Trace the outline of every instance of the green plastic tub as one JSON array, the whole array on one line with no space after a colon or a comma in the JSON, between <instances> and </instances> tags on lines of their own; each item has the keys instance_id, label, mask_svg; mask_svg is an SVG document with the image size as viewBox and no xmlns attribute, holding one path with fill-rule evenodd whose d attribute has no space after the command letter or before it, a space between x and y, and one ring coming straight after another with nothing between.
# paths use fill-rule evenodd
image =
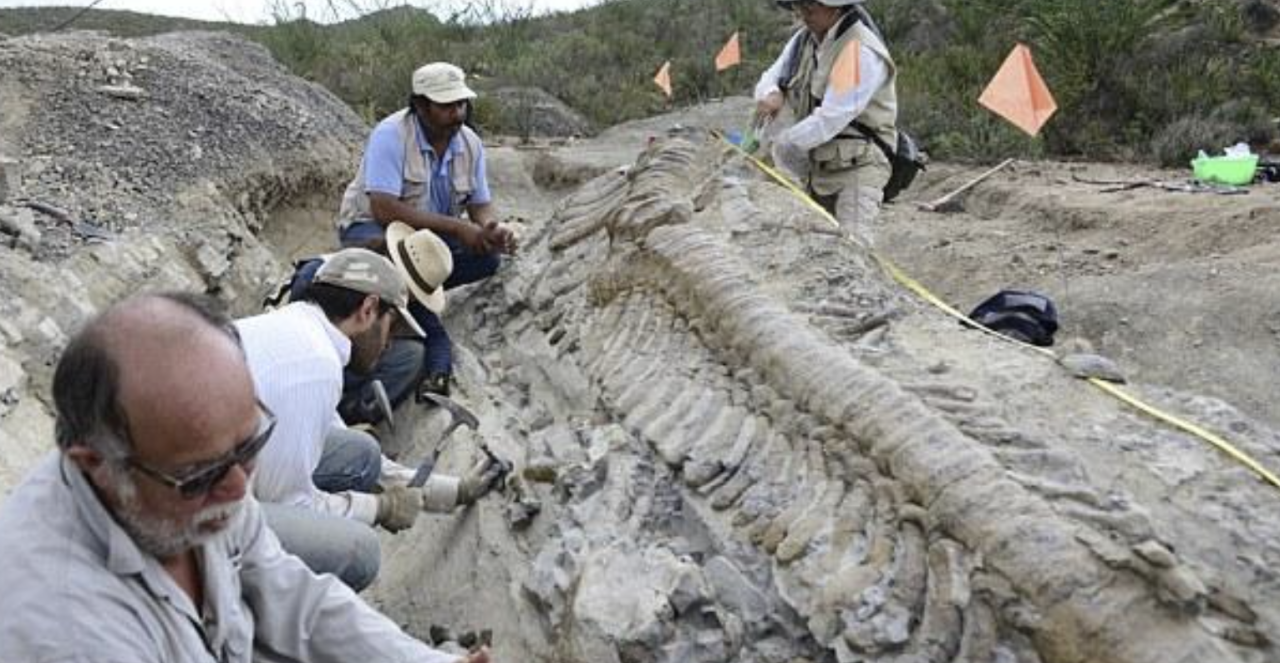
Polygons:
<instances>
[{"instance_id":1,"label":"green plastic tub","mask_svg":"<svg viewBox=\"0 0 1280 663\"><path fill-rule=\"evenodd\" d=\"M1258 155L1206 157L1198 157L1191 162L1195 178L1205 182L1210 182L1229 185L1247 185L1253 181L1258 161Z\"/></svg>"}]
</instances>

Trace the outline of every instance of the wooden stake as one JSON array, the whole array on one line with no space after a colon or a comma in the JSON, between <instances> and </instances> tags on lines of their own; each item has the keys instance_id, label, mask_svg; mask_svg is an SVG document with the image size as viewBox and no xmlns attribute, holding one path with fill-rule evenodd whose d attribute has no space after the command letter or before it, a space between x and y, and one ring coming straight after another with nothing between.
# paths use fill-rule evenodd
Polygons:
<instances>
[{"instance_id":1,"label":"wooden stake","mask_svg":"<svg viewBox=\"0 0 1280 663\"><path fill-rule=\"evenodd\" d=\"M1015 162L1015 158L1008 158L1000 163L954 190L931 202L918 203L918 208L924 211L935 212L952 202L956 198L973 187Z\"/></svg>"}]
</instances>

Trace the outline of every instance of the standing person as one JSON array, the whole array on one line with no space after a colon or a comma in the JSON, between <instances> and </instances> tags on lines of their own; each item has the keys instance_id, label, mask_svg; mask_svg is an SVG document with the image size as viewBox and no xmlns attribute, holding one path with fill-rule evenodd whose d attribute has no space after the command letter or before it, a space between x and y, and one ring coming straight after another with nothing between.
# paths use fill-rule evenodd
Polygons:
<instances>
[{"instance_id":1,"label":"standing person","mask_svg":"<svg viewBox=\"0 0 1280 663\"><path fill-rule=\"evenodd\" d=\"M263 502L264 515L286 550L301 557L316 573L332 572L358 592L374 580L380 565L380 548L374 524L396 533L413 525L420 510L447 512L474 502L492 488L502 468L483 459L463 478L434 474L421 489L406 486L414 472L383 457L376 439L364 432L347 428L336 411L342 393L344 365L359 373L371 371L388 343L392 322L397 317L421 335L408 310L408 288L391 261L364 248L339 250L326 259L299 300L277 310L234 322L259 397L278 417L274 443L262 453L252 484L253 495Z\"/></svg>"},{"instance_id":2,"label":"standing person","mask_svg":"<svg viewBox=\"0 0 1280 663\"><path fill-rule=\"evenodd\" d=\"M790 40L779 58L763 73L755 89L758 117L771 122L784 106L794 115L795 124L774 132L773 159L798 176L817 201L836 216L844 231L858 236L869 245L874 242L874 228L883 200L883 189L892 174L890 159L872 137L877 137L887 146L897 145L896 67L880 34L859 6L862 0L795 0L776 3L795 12L804 25ZM858 50L856 85L851 71L841 73L848 80L832 80L838 59L856 41Z\"/></svg>"},{"instance_id":3,"label":"standing person","mask_svg":"<svg viewBox=\"0 0 1280 663\"><path fill-rule=\"evenodd\" d=\"M408 106L383 119L371 133L360 168L344 194L339 214L339 239L344 246L358 245L383 235L391 222L400 221L412 229L429 229L441 237L451 249L454 269L444 286L445 290L489 277L497 271L501 253L513 253L517 247L513 233L495 220L488 182L485 152L479 136L465 124L471 101L478 96L466 85L464 72L455 65L436 61L414 71ZM413 313L426 331L427 373L422 389L448 396L452 371L451 343L437 315L421 306L413 306Z\"/></svg>"},{"instance_id":4,"label":"standing person","mask_svg":"<svg viewBox=\"0 0 1280 663\"><path fill-rule=\"evenodd\" d=\"M53 387L58 450L49 454L8 497L0 513L0 585L4 588L6 609L0 611L0 661L126 661L142 663L246 663L269 660L324 663L342 661L488 662L487 651L459 660L412 639L333 577L316 576L297 558L283 550L247 489L257 456L273 439L274 415L255 398L252 379L226 320L189 295L142 295L108 308L71 339L54 372Z\"/></svg>"}]
</instances>

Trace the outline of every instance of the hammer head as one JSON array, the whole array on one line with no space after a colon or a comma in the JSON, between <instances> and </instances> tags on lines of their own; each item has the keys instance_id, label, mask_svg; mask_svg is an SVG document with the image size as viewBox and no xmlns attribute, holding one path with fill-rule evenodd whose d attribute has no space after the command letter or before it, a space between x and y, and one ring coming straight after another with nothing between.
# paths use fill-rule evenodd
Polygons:
<instances>
[{"instance_id":1,"label":"hammer head","mask_svg":"<svg viewBox=\"0 0 1280 663\"><path fill-rule=\"evenodd\" d=\"M447 397L429 392L424 392L420 395L449 412L451 418L446 430L450 430L464 424L474 430L478 428L479 420L469 409Z\"/></svg>"}]
</instances>

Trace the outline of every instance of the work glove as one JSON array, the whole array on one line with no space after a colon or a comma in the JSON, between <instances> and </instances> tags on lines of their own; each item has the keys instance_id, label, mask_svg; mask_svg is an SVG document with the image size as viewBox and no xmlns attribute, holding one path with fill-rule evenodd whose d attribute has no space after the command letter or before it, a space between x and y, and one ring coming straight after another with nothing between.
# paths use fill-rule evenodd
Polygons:
<instances>
[{"instance_id":1,"label":"work glove","mask_svg":"<svg viewBox=\"0 0 1280 663\"><path fill-rule=\"evenodd\" d=\"M465 475L461 478L458 488L457 505L464 506L472 504L490 492L499 485L507 470L504 465L489 458L483 458Z\"/></svg>"},{"instance_id":2,"label":"work glove","mask_svg":"<svg viewBox=\"0 0 1280 663\"><path fill-rule=\"evenodd\" d=\"M395 533L413 526L419 513L422 509L423 497L421 489L398 485L387 486L384 492L377 495L377 513L375 523L381 526L390 532Z\"/></svg>"}]
</instances>

